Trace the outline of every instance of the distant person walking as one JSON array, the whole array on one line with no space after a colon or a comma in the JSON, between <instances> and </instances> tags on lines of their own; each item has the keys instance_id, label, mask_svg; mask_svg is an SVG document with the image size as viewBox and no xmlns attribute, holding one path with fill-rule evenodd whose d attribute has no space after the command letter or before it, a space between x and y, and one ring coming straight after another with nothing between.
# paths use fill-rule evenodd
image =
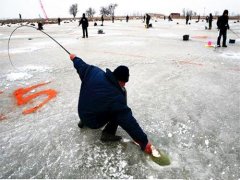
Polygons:
<instances>
[{"instance_id":1,"label":"distant person walking","mask_svg":"<svg viewBox=\"0 0 240 180\"><path fill-rule=\"evenodd\" d=\"M217 22L217 26L219 30L219 35L217 41L217 46L220 47L221 47L220 43L221 39L221 36L223 36L223 40L222 47L227 47L226 43L227 33L227 29L229 29L230 28L228 22L229 17L228 16L228 10L224 10L223 15L218 18Z\"/></svg>"},{"instance_id":2,"label":"distant person walking","mask_svg":"<svg viewBox=\"0 0 240 180\"><path fill-rule=\"evenodd\" d=\"M143 23L145 23L146 16L144 15L143 19Z\"/></svg>"},{"instance_id":3,"label":"distant person walking","mask_svg":"<svg viewBox=\"0 0 240 180\"><path fill-rule=\"evenodd\" d=\"M58 25L60 25L61 21L61 19L59 18L56 20L58 21Z\"/></svg>"},{"instance_id":4,"label":"distant person walking","mask_svg":"<svg viewBox=\"0 0 240 180\"><path fill-rule=\"evenodd\" d=\"M126 22L128 22L129 18L128 14L126 17Z\"/></svg>"},{"instance_id":5,"label":"distant person walking","mask_svg":"<svg viewBox=\"0 0 240 180\"><path fill-rule=\"evenodd\" d=\"M209 17L207 15L206 17L206 23L210 22L209 21Z\"/></svg>"},{"instance_id":6,"label":"distant person walking","mask_svg":"<svg viewBox=\"0 0 240 180\"><path fill-rule=\"evenodd\" d=\"M146 27L149 28L149 25L151 17L149 14L146 14Z\"/></svg>"},{"instance_id":7,"label":"distant person walking","mask_svg":"<svg viewBox=\"0 0 240 180\"><path fill-rule=\"evenodd\" d=\"M209 30L213 29L212 28L212 24L213 18L212 13L210 13L209 18Z\"/></svg>"},{"instance_id":8,"label":"distant person walking","mask_svg":"<svg viewBox=\"0 0 240 180\"><path fill-rule=\"evenodd\" d=\"M187 14L186 19L186 25L188 25L189 18L189 14Z\"/></svg>"},{"instance_id":9,"label":"distant person walking","mask_svg":"<svg viewBox=\"0 0 240 180\"><path fill-rule=\"evenodd\" d=\"M168 16L168 21L172 21L171 15Z\"/></svg>"},{"instance_id":10,"label":"distant person walking","mask_svg":"<svg viewBox=\"0 0 240 180\"><path fill-rule=\"evenodd\" d=\"M198 17L198 23L200 20L200 14Z\"/></svg>"},{"instance_id":11,"label":"distant person walking","mask_svg":"<svg viewBox=\"0 0 240 180\"><path fill-rule=\"evenodd\" d=\"M38 26L37 30L43 30L43 23L42 22L38 22Z\"/></svg>"},{"instance_id":12,"label":"distant person walking","mask_svg":"<svg viewBox=\"0 0 240 180\"><path fill-rule=\"evenodd\" d=\"M104 18L102 14L101 19L102 23L101 26L103 26Z\"/></svg>"},{"instance_id":13,"label":"distant person walking","mask_svg":"<svg viewBox=\"0 0 240 180\"><path fill-rule=\"evenodd\" d=\"M22 20L22 17L20 13L19 15L19 19Z\"/></svg>"},{"instance_id":14,"label":"distant person walking","mask_svg":"<svg viewBox=\"0 0 240 180\"><path fill-rule=\"evenodd\" d=\"M114 23L114 14L112 17L112 23Z\"/></svg>"},{"instance_id":15,"label":"distant person walking","mask_svg":"<svg viewBox=\"0 0 240 180\"><path fill-rule=\"evenodd\" d=\"M88 20L85 16L85 13L83 13L83 15L80 21L79 22L79 26L82 25L83 35L82 39L83 38L85 38L85 34L86 34L86 38L88 38L88 29L87 31L88 25Z\"/></svg>"}]
</instances>

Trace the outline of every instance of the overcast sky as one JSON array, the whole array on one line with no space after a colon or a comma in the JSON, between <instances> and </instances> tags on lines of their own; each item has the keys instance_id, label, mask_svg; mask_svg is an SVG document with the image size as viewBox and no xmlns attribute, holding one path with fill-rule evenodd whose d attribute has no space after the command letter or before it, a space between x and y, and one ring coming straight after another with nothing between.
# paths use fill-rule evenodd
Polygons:
<instances>
[{"instance_id":1,"label":"overcast sky","mask_svg":"<svg viewBox=\"0 0 240 180\"><path fill-rule=\"evenodd\" d=\"M99 10L101 6L107 6L111 3L119 4L115 11L115 15L130 15L134 13L139 13L143 14L147 12L154 13L162 13L167 15L173 12L178 12L182 14L182 8L190 9L196 12L201 15L206 14L213 13L214 15L217 10L221 15L224 9L228 9L231 16L233 12L234 14L240 14L240 0L42 0L46 13L49 18L64 17L71 17L69 13L69 8L72 4L77 3L79 11L77 15L78 17L90 7L94 8L96 12L95 16L99 16ZM39 0L0 0L0 19L15 18L19 18L19 13L22 14L22 18L38 18L39 16L44 17L43 13L40 6Z\"/></svg>"}]
</instances>

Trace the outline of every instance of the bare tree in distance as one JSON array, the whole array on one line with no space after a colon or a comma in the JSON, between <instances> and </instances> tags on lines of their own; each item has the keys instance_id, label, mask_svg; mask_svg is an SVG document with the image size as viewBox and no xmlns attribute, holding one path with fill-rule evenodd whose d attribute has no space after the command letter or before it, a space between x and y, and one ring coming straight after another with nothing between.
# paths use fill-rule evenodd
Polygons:
<instances>
[{"instance_id":1,"label":"bare tree in distance","mask_svg":"<svg viewBox=\"0 0 240 180\"><path fill-rule=\"evenodd\" d=\"M183 16L186 16L186 11L184 7L182 10Z\"/></svg>"},{"instance_id":2,"label":"bare tree in distance","mask_svg":"<svg viewBox=\"0 0 240 180\"><path fill-rule=\"evenodd\" d=\"M72 4L70 7L69 12L72 16L73 14L74 20L76 16L78 11L78 5L76 4Z\"/></svg>"},{"instance_id":3,"label":"bare tree in distance","mask_svg":"<svg viewBox=\"0 0 240 180\"><path fill-rule=\"evenodd\" d=\"M219 15L219 11L215 11L214 13L216 17L217 16Z\"/></svg>"},{"instance_id":4,"label":"bare tree in distance","mask_svg":"<svg viewBox=\"0 0 240 180\"><path fill-rule=\"evenodd\" d=\"M119 5L115 4L110 4L108 7L110 14L110 15L114 16L115 8Z\"/></svg>"},{"instance_id":5,"label":"bare tree in distance","mask_svg":"<svg viewBox=\"0 0 240 180\"><path fill-rule=\"evenodd\" d=\"M111 4L107 7L101 7L100 10L100 14L106 16L110 15L113 16L114 16L115 8L119 5L115 4Z\"/></svg>"},{"instance_id":6,"label":"bare tree in distance","mask_svg":"<svg viewBox=\"0 0 240 180\"><path fill-rule=\"evenodd\" d=\"M194 11L190 10L188 12L189 16L192 16L193 12Z\"/></svg>"},{"instance_id":7,"label":"bare tree in distance","mask_svg":"<svg viewBox=\"0 0 240 180\"><path fill-rule=\"evenodd\" d=\"M93 17L96 12L93 8L90 7L90 8L86 10L86 15L91 18Z\"/></svg>"},{"instance_id":8,"label":"bare tree in distance","mask_svg":"<svg viewBox=\"0 0 240 180\"><path fill-rule=\"evenodd\" d=\"M110 15L110 11L109 11L108 7L101 7L100 10L100 14L104 16L106 16Z\"/></svg>"}]
</instances>

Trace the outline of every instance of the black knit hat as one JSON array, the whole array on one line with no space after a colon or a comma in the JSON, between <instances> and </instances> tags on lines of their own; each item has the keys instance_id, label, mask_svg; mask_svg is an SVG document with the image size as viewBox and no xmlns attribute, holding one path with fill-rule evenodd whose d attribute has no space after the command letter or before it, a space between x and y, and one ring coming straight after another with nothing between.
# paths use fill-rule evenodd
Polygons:
<instances>
[{"instance_id":1,"label":"black knit hat","mask_svg":"<svg viewBox=\"0 0 240 180\"><path fill-rule=\"evenodd\" d=\"M228 10L224 10L223 15L226 15L224 14L228 15Z\"/></svg>"},{"instance_id":2,"label":"black knit hat","mask_svg":"<svg viewBox=\"0 0 240 180\"><path fill-rule=\"evenodd\" d=\"M113 72L114 75L118 81L128 82L129 78L129 71L128 67L121 65L122 66L118 66Z\"/></svg>"}]
</instances>

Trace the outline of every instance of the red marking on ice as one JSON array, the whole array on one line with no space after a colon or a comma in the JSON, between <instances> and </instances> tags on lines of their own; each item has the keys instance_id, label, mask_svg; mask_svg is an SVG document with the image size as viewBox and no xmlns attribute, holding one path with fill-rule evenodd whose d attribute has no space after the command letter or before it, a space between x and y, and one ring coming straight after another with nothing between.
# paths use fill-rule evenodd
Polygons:
<instances>
[{"instance_id":1,"label":"red marking on ice","mask_svg":"<svg viewBox=\"0 0 240 180\"><path fill-rule=\"evenodd\" d=\"M6 118L6 116L2 114L0 114L0 121L7 119Z\"/></svg>"},{"instance_id":2,"label":"red marking on ice","mask_svg":"<svg viewBox=\"0 0 240 180\"><path fill-rule=\"evenodd\" d=\"M230 69L228 70L239 71L240 71L240 68L232 68Z\"/></svg>"},{"instance_id":3,"label":"red marking on ice","mask_svg":"<svg viewBox=\"0 0 240 180\"><path fill-rule=\"evenodd\" d=\"M25 97L23 96L27 93L34 89L47 84L49 83L42 83L26 88L20 88L14 91L13 95L14 95L17 100L17 105L19 106L24 105L28 103L31 103L32 100L39 96L43 95L47 95L48 97L41 103L34 107L23 111L23 114L28 114L32 113L36 111L43 106L49 101L53 98L56 97L57 92L55 90L49 89L40 91L32 94Z\"/></svg>"},{"instance_id":4,"label":"red marking on ice","mask_svg":"<svg viewBox=\"0 0 240 180\"><path fill-rule=\"evenodd\" d=\"M117 55L130 56L135 57L146 58L146 56L136 55L132 54L120 53L114 52L104 51L104 53L114 54Z\"/></svg>"},{"instance_id":5,"label":"red marking on ice","mask_svg":"<svg viewBox=\"0 0 240 180\"><path fill-rule=\"evenodd\" d=\"M0 91L0 94L4 93L2 92L4 91Z\"/></svg>"},{"instance_id":6,"label":"red marking on ice","mask_svg":"<svg viewBox=\"0 0 240 180\"><path fill-rule=\"evenodd\" d=\"M179 61L180 64L188 64L200 66L203 66L203 64L197 63L190 61Z\"/></svg>"},{"instance_id":7,"label":"red marking on ice","mask_svg":"<svg viewBox=\"0 0 240 180\"><path fill-rule=\"evenodd\" d=\"M203 39L207 39L209 37L205 35L201 35L203 36L192 36L191 38Z\"/></svg>"}]
</instances>

